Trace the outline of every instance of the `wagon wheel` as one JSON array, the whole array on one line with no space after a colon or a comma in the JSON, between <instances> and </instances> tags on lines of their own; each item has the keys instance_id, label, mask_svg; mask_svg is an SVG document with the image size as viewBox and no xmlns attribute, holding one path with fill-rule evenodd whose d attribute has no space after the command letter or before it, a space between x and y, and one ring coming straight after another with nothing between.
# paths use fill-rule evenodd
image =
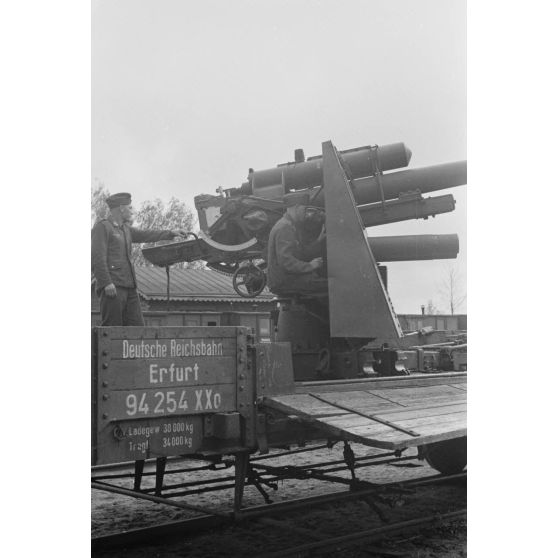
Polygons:
<instances>
[{"instance_id":1,"label":"wagon wheel","mask_svg":"<svg viewBox=\"0 0 558 558\"><path fill-rule=\"evenodd\" d=\"M241 297L250 298L258 296L264 289L266 285L266 276L265 272L262 268L250 261L249 263L242 265L234 272L233 279L233 288Z\"/></svg>"},{"instance_id":2,"label":"wagon wheel","mask_svg":"<svg viewBox=\"0 0 558 558\"><path fill-rule=\"evenodd\" d=\"M420 448L423 455L430 466L443 474L449 475L459 473L463 471L467 464L467 436L438 442L425 445Z\"/></svg>"}]
</instances>

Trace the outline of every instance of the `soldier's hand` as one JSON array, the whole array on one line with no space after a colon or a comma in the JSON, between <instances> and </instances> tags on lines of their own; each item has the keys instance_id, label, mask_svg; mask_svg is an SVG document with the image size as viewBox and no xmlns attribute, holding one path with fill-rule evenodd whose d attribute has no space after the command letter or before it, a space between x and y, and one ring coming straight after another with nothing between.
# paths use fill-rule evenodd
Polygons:
<instances>
[{"instance_id":1,"label":"soldier's hand","mask_svg":"<svg viewBox=\"0 0 558 558\"><path fill-rule=\"evenodd\" d=\"M174 237L179 236L183 238L184 238L188 236L188 231L187 231L183 229L176 229L174 230L170 230Z\"/></svg>"},{"instance_id":2,"label":"soldier's hand","mask_svg":"<svg viewBox=\"0 0 558 558\"><path fill-rule=\"evenodd\" d=\"M309 263L313 266L313 270L316 270L323 266L323 258L321 257L319 257L314 259Z\"/></svg>"},{"instance_id":3,"label":"soldier's hand","mask_svg":"<svg viewBox=\"0 0 558 558\"><path fill-rule=\"evenodd\" d=\"M115 285L113 283L109 283L104 289L105 294L110 298L114 298L115 297L117 293Z\"/></svg>"}]
</instances>

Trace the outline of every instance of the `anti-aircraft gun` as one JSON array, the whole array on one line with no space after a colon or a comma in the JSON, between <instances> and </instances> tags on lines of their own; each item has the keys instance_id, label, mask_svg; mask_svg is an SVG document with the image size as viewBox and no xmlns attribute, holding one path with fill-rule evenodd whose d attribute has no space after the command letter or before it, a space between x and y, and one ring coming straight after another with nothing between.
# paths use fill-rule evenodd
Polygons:
<instances>
[{"instance_id":1,"label":"anti-aircraft gun","mask_svg":"<svg viewBox=\"0 0 558 558\"><path fill-rule=\"evenodd\" d=\"M408 449L417 448L417 455L443 474L460 474L466 466L466 374L460 367L465 343L434 343L430 337L404 334L387 293L385 274L378 262L457 257L458 243L456 235L369 237L365 229L381 224L436 215L455 209L453 196L423 197L426 193L466 184L466 162L406 170L411 154L404 144L367 147L338 152L329 140L322 145L322 156L305 159L300 149L295 154L295 161L267 170L250 172L246 183L215 196L196 197L202 232L194 239L145 249L143 254L154 264L167 267L177 262L203 260L212 268L232 275L237 287L252 297L263 287L269 231L284 212L283 196L292 190L307 192L315 209L306 234L311 238L325 224L326 291L322 293L281 292L277 299L276 334L272 342L259 342L246 327L115 326L94 328L92 338L92 464L101 465L135 461L134 492L102 482L94 487L162 502L176 495L176 485L164 486L166 458L176 456L220 462L224 456L235 455L234 510L240 513L245 482L251 482L267 500L259 473L250 460L252 452L303 445L311 441L343 442L343 459L352 473L351 489L361 490L350 442L390 451L372 458L398 458ZM155 497L140 489L144 459L156 458ZM282 466L279 478L307 478L308 469ZM197 482L184 486L198 493ZM342 477L325 475L324 480L331 481Z\"/></svg>"},{"instance_id":2,"label":"anti-aircraft gun","mask_svg":"<svg viewBox=\"0 0 558 558\"><path fill-rule=\"evenodd\" d=\"M276 320L276 340L291 342L295 380L306 380L359 377L368 374L388 375L406 373L409 368L421 371L439 366L448 347L440 352L435 345L420 350L418 337L404 335L387 293L386 269L382 264L395 261L456 258L459 248L457 235L367 236L366 228L411 219L422 219L455 210L455 200L451 194L424 198L427 193L466 184L466 162L462 161L408 170L397 170L408 166L412 152L402 143L379 146L367 146L338 152L330 141L322 144L322 155L306 158L301 149L295 150L295 161L257 172L251 168L246 181L239 188L219 189L217 196L203 195L195 197L201 232L192 240L144 249L144 256L155 265L166 266L185 261L204 260L209 267L231 275L234 287L241 296L255 297L265 288L265 265L269 232L285 211L283 198L288 192L301 191L309 194L312 206L317 209L314 235L325 223L328 293L321 296L294 292L282 293L278 301L280 307Z\"/></svg>"}]
</instances>

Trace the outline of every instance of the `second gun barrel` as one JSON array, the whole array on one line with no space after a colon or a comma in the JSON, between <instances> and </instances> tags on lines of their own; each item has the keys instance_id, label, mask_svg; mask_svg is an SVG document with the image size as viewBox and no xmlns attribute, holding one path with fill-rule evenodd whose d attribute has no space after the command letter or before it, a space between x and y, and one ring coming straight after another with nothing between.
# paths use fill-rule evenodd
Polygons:
<instances>
[{"instance_id":1,"label":"second gun barrel","mask_svg":"<svg viewBox=\"0 0 558 558\"><path fill-rule=\"evenodd\" d=\"M368 241L377 262L417 261L422 260L445 259L455 259L459 251L459 242L457 234L432 234L430 235L412 235L394 236L368 237Z\"/></svg>"}]
</instances>

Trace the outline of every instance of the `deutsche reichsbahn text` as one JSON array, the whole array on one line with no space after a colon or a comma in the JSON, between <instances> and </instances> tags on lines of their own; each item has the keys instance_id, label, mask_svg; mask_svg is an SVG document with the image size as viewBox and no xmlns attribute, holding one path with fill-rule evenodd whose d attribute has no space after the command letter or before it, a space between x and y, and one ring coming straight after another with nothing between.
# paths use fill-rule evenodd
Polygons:
<instances>
[{"instance_id":1,"label":"deutsche reichsbahn text","mask_svg":"<svg viewBox=\"0 0 558 558\"><path fill-rule=\"evenodd\" d=\"M126 359L145 358L189 357L210 356L223 356L223 344L220 342L190 339L188 340L172 339L168 340L153 340L147 341L143 340L135 341L126 339L122 341L122 358Z\"/></svg>"}]
</instances>

